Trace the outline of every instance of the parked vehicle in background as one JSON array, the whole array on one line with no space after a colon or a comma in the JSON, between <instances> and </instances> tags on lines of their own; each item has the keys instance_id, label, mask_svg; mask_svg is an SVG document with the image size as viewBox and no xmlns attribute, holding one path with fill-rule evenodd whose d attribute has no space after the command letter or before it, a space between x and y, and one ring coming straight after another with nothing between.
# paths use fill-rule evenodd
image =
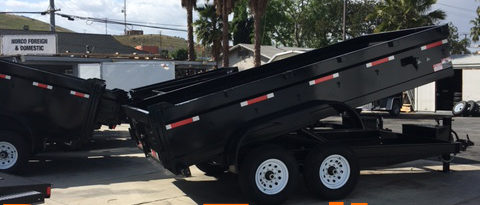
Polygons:
<instances>
[{"instance_id":1,"label":"parked vehicle in background","mask_svg":"<svg viewBox=\"0 0 480 205\"><path fill-rule=\"evenodd\" d=\"M390 115L395 117L399 115L401 110L403 101L403 100L401 92L400 94L395 95L385 98L375 101L372 104L372 110L379 111L385 111L389 112Z\"/></svg>"},{"instance_id":2,"label":"parked vehicle in background","mask_svg":"<svg viewBox=\"0 0 480 205\"><path fill-rule=\"evenodd\" d=\"M96 79L90 79L86 80L66 75L51 73L22 65L5 61L0 61L0 92L2 96L0 100L0 171L11 172L21 170L29 158L34 154L42 151L49 146L65 146L71 148L77 148L90 139L94 129L103 125L113 127L125 120L121 110L121 105L127 103L127 93L121 90L106 90L104 81Z\"/></svg>"}]
</instances>

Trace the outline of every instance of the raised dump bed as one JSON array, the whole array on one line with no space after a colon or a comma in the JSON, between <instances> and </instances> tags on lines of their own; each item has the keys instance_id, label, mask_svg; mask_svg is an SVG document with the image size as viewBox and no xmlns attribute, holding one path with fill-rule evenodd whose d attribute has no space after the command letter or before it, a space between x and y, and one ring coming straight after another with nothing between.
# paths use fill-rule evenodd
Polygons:
<instances>
[{"instance_id":1,"label":"raised dump bed","mask_svg":"<svg viewBox=\"0 0 480 205\"><path fill-rule=\"evenodd\" d=\"M5 61L0 61L0 92L2 96L0 100L0 171L14 171L20 169L32 154L42 151L47 145L78 146L87 141L92 136L93 130L101 125L114 126L121 123L124 118L120 108L127 100L126 92L119 90L106 90L104 81L96 79L86 80L66 75L51 73L26 66Z\"/></svg>"},{"instance_id":2,"label":"raised dump bed","mask_svg":"<svg viewBox=\"0 0 480 205\"><path fill-rule=\"evenodd\" d=\"M290 190L294 189L299 170L303 171L310 189L325 198L340 198L352 191L359 173L359 166L368 166L379 160L392 163L432 156L448 156L467 147L469 143L456 143L450 136L451 125L449 119L441 128L448 132L428 137L406 135L384 131L377 118L373 131L365 126L365 121L350 107L357 107L436 80L453 75L448 42L448 25L411 29L363 36L241 72L165 92L138 102L133 106L124 106L131 125L131 134L139 143L147 155L159 160L165 167L174 173L188 174L188 166L195 165L209 174L218 174L228 170L239 174L242 190L255 201L262 203L278 203L286 199ZM318 122L323 118L341 113L344 119L342 125L334 126ZM393 156L399 156L394 161Z\"/></svg>"}]
</instances>

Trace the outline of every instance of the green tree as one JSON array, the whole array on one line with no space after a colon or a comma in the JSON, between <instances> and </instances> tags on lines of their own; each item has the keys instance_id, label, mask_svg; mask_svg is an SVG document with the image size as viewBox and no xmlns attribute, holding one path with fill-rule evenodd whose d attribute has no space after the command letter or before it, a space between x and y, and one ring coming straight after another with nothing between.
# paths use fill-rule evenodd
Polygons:
<instances>
[{"instance_id":1,"label":"green tree","mask_svg":"<svg viewBox=\"0 0 480 205\"><path fill-rule=\"evenodd\" d=\"M189 55L187 49L183 48L182 48L180 49L179 49L171 53L171 58L175 60L179 60L182 61L187 60ZM193 55L195 55L194 53Z\"/></svg>"},{"instance_id":2,"label":"green tree","mask_svg":"<svg viewBox=\"0 0 480 205\"><path fill-rule=\"evenodd\" d=\"M285 11L292 6L292 0L270 0L268 4L262 24L262 44L270 45L273 43L278 45L291 46L295 46L293 41L292 36L294 25L294 19L289 16Z\"/></svg>"},{"instance_id":3,"label":"green tree","mask_svg":"<svg viewBox=\"0 0 480 205\"><path fill-rule=\"evenodd\" d=\"M254 19L254 33L255 37L254 44L255 42L254 55L254 61L255 67L257 67L261 65L261 29L262 31L261 24L262 18L264 14L267 7L268 1L269 0L249 0L249 6L253 13Z\"/></svg>"},{"instance_id":4,"label":"green tree","mask_svg":"<svg viewBox=\"0 0 480 205\"><path fill-rule=\"evenodd\" d=\"M188 59L189 61L193 61L195 60L194 49L193 32L193 28L192 23L193 25L193 19L192 15L193 11L193 8L196 7L196 0L181 0L181 6L187 10L187 18L188 38Z\"/></svg>"},{"instance_id":5,"label":"green tree","mask_svg":"<svg viewBox=\"0 0 480 205\"><path fill-rule=\"evenodd\" d=\"M264 25L265 29L263 44L266 44L269 39L275 44L284 46L307 47L318 48L342 41L343 0L271 0L268 5L265 17L265 21L269 23ZM373 12L376 4L376 0L364 0L362 1L350 1L347 5L346 33L348 38L356 37L370 33L372 33L377 21L371 20L365 20L369 13Z\"/></svg>"},{"instance_id":6,"label":"green tree","mask_svg":"<svg viewBox=\"0 0 480 205\"><path fill-rule=\"evenodd\" d=\"M222 22L221 24L222 19L216 14L215 6L207 4L203 5L205 6L197 8L197 10L199 15L199 19L194 22L195 29L195 33L197 37L197 41L201 43L205 47L211 47L213 60L218 62L221 51L222 27Z\"/></svg>"},{"instance_id":7,"label":"green tree","mask_svg":"<svg viewBox=\"0 0 480 205\"><path fill-rule=\"evenodd\" d=\"M473 41L475 42L479 41L480 35L480 7L478 7L476 11L477 15L477 17L473 20L470 21L473 25L472 29L471 27L470 35Z\"/></svg>"},{"instance_id":8,"label":"green tree","mask_svg":"<svg viewBox=\"0 0 480 205\"><path fill-rule=\"evenodd\" d=\"M233 12L234 12L234 16L231 23L232 27L232 31L233 43L234 45L242 43L249 44L253 43L252 42L251 36L253 32L253 23L254 21L248 11L248 0L241 0L237 2Z\"/></svg>"},{"instance_id":9,"label":"green tree","mask_svg":"<svg viewBox=\"0 0 480 205\"><path fill-rule=\"evenodd\" d=\"M452 54L468 54L472 53L468 50L468 48L470 45L470 40L466 38L460 39L458 32L458 28L455 26L450 22L449 25L450 34L448 39L450 44Z\"/></svg>"},{"instance_id":10,"label":"green tree","mask_svg":"<svg viewBox=\"0 0 480 205\"><path fill-rule=\"evenodd\" d=\"M431 25L436 23L441 20L445 19L445 13L440 10L435 10L431 11L432 5L436 3L436 0L384 0L379 3L375 8L375 12L369 15L367 19L374 21L378 21L380 24L376 27L375 31L378 32L386 31L390 31L409 28L423 26Z\"/></svg>"}]
</instances>

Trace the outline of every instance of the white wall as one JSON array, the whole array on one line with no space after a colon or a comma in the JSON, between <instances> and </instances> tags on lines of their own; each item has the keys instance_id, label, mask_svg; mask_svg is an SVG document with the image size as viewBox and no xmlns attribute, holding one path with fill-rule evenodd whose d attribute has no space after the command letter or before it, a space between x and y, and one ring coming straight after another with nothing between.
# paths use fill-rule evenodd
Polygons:
<instances>
[{"instance_id":1,"label":"white wall","mask_svg":"<svg viewBox=\"0 0 480 205\"><path fill-rule=\"evenodd\" d=\"M78 64L76 68L75 67L76 72L76 76L84 79L95 78L101 79L101 64L97 63L93 63L91 64Z\"/></svg>"},{"instance_id":2,"label":"white wall","mask_svg":"<svg viewBox=\"0 0 480 205\"><path fill-rule=\"evenodd\" d=\"M169 80L175 79L175 64L171 61L132 61L130 62L127 61L123 62L106 62L99 64L79 64L76 69L77 76L84 79L95 78L106 80L106 87L109 89L119 88L128 91L132 89Z\"/></svg>"},{"instance_id":3,"label":"white wall","mask_svg":"<svg viewBox=\"0 0 480 205\"><path fill-rule=\"evenodd\" d=\"M436 91L436 84L437 83L433 82L428 84L415 88L415 111L429 111L433 112L436 111L436 95L435 97Z\"/></svg>"},{"instance_id":4,"label":"white wall","mask_svg":"<svg viewBox=\"0 0 480 205\"><path fill-rule=\"evenodd\" d=\"M465 101L471 100L478 101L480 100L480 69L462 69L462 76L463 80L462 85L462 100Z\"/></svg>"},{"instance_id":5,"label":"white wall","mask_svg":"<svg viewBox=\"0 0 480 205\"><path fill-rule=\"evenodd\" d=\"M130 62L108 62L102 63L102 79L106 80L107 88L110 89L119 88L127 91L131 89L140 87L165 81L175 79L175 67L174 62L168 61L134 61Z\"/></svg>"}]
</instances>

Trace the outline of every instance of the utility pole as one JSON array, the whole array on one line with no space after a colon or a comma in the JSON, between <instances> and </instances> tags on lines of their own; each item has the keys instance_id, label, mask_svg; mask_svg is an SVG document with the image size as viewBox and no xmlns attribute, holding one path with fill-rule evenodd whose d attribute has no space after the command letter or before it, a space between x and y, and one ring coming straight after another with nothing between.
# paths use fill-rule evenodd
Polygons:
<instances>
[{"instance_id":1,"label":"utility pole","mask_svg":"<svg viewBox=\"0 0 480 205\"><path fill-rule=\"evenodd\" d=\"M124 7L122 11L124 14L124 35L127 35L127 24L126 20L127 16L126 5L126 0L124 0Z\"/></svg>"},{"instance_id":2,"label":"utility pole","mask_svg":"<svg viewBox=\"0 0 480 205\"><path fill-rule=\"evenodd\" d=\"M344 42L346 39L346 14L347 4L347 0L344 0L343 13L343 24L342 28L343 32L342 38Z\"/></svg>"},{"instance_id":3,"label":"utility pole","mask_svg":"<svg viewBox=\"0 0 480 205\"><path fill-rule=\"evenodd\" d=\"M50 31L55 33L56 29L55 20L55 11L56 11L55 9L54 0L50 0L50 6L49 10L50 18Z\"/></svg>"},{"instance_id":4,"label":"utility pole","mask_svg":"<svg viewBox=\"0 0 480 205\"><path fill-rule=\"evenodd\" d=\"M105 18L105 34L108 35L108 18Z\"/></svg>"}]
</instances>

